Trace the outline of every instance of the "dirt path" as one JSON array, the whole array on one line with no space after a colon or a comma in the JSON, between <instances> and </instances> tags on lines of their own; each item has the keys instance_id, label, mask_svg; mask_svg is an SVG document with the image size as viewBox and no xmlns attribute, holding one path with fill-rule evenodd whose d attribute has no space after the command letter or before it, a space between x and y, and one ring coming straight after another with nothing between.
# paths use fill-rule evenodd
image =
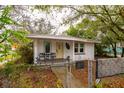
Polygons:
<instances>
[{"instance_id":1,"label":"dirt path","mask_svg":"<svg viewBox=\"0 0 124 93\"><path fill-rule=\"evenodd\" d=\"M58 78L59 79L60 79L62 83L65 88L69 87L70 88L82 88L83 86L81 82L73 76L73 74L69 72L66 71L68 70L64 67L52 67L52 71L55 73Z\"/></svg>"}]
</instances>

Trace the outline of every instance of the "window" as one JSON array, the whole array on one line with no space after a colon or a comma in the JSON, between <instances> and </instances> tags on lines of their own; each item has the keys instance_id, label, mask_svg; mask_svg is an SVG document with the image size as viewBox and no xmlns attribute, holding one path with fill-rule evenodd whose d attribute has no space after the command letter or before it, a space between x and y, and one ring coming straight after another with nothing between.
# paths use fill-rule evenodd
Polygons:
<instances>
[{"instance_id":1,"label":"window","mask_svg":"<svg viewBox=\"0 0 124 93\"><path fill-rule=\"evenodd\" d=\"M82 43L75 43L75 51L74 49L75 53L83 53L84 51L84 44Z\"/></svg>"},{"instance_id":2,"label":"window","mask_svg":"<svg viewBox=\"0 0 124 93\"><path fill-rule=\"evenodd\" d=\"M78 43L75 43L75 53L78 53Z\"/></svg>"},{"instance_id":3,"label":"window","mask_svg":"<svg viewBox=\"0 0 124 93\"><path fill-rule=\"evenodd\" d=\"M80 44L80 53L84 52L84 44Z\"/></svg>"},{"instance_id":4,"label":"window","mask_svg":"<svg viewBox=\"0 0 124 93\"><path fill-rule=\"evenodd\" d=\"M50 53L50 45L51 47L50 42L46 41L45 41L45 53Z\"/></svg>"}]
</instances>

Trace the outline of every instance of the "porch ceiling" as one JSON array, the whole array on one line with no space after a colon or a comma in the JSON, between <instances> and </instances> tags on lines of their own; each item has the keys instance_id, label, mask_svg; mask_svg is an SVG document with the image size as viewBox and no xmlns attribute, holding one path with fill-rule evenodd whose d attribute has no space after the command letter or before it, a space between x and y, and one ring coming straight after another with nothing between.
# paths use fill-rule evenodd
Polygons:
<instances>
[{"instance_id":1,"label":"porch ceiling","mask_svg":"<svg viewBox=\"0 0 124 93\"><path fill-rule=\"evenodd\" d=\"M68 41L76 41L81 42L94 43L101 43L98 41L88 39L84 39L75 37L68 36L56 35L41 35L31 34L27 36L28 38L35 39L46 39L55 40Z\"/></svg>"}]
</instances>

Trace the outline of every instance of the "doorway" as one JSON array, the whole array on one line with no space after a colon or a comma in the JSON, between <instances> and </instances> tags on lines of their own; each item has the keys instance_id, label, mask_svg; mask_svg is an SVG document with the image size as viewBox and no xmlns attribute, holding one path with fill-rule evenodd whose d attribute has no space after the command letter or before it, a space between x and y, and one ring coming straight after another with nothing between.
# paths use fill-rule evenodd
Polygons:
<instances>
[{"instance_id":1,"label":"doorway","mask_svg":"<svg viewBox=\"0 0 124 93\"><path fill-rule=\"evenodd\" d=\"M63 58L63 43L61 42L56 42L56 58Z\"/></svg>"}]
</instances>

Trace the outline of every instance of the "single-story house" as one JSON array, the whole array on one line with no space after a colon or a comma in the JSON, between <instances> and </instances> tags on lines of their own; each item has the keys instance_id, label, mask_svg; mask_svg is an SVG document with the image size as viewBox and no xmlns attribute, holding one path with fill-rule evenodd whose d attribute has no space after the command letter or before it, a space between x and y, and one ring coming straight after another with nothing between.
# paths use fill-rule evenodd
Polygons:
<instances>
[{"instance_id":1,"label":"single-story house","mask_svg":"<svg viewBox=\"0 0 124 93\"><path fill-rule=\"evenodd\" d=\"M42 60L43 59L45 58L48 59L59 59L63 58L64 59L69 58L72 62L84 60L94 60L94 47L95 43L99 43L98 41L90 40L74 37L69 36L55 35L41 35L31 34L27 36L29 38L33 40L34 50L34 63L38 63L37 62L36 58L38 58L40 54ZM46 58L45 56L46 54ZM52 54L54 55L51 55Z\"/></svg>"}]
</instances>

